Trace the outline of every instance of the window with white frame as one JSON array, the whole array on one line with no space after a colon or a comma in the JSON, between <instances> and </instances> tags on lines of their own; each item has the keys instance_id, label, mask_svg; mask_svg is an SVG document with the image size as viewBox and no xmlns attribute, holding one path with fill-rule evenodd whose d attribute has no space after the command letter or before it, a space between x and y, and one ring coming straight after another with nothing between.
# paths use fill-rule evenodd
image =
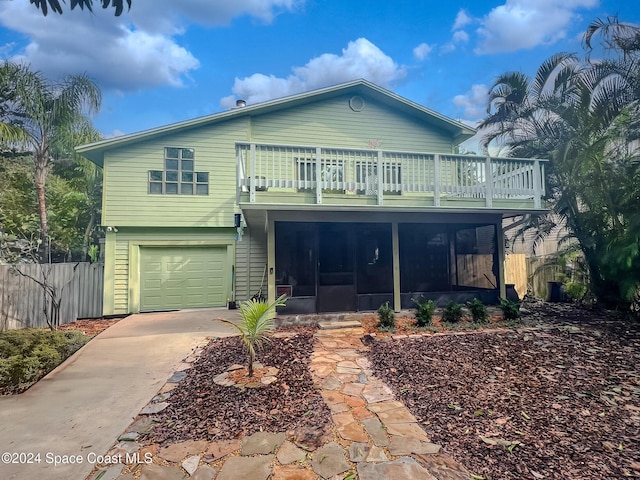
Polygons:
<instances>
[{"instance_id":1,"label":"window with white frame","mask_svg":"<svg viewBox=\"0 0 640 480\"><path fill-rule=\"evenodd\" d=\"M320 172L322 181L324 185L324 189L342 190L345 179L344 168L344 162L341 160L322 160ZM312 182L315 183L317 179L316 168L316 159L297 159L297 177L299 189L304 190L308 190L312 188Z\"/></svg>"},{"instance_id":2,"label":"window with white frame","mask_svg":"<svg viewBox=\"0 0 640 480\"><path fill-rule=\"evenodd\" d=\"M193 148L166 147L164 150L164 170L150 170L148 173L148 193L153 194L194 195L209 195L209 172L195 172L195 152Z\"/></svg>"}]
</instances>

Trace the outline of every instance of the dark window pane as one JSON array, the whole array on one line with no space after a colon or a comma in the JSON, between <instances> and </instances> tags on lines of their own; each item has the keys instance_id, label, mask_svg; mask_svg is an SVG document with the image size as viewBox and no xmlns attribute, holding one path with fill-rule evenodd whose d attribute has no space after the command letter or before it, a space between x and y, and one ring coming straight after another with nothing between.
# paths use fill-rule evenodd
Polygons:
<instances>
[{"instance_id":1,"label":"dark window pane","mask_svg":"<svg viewBox=\"0 0 640 480\"><path fill-rule=\"evenodd\" d=\"M177 182L178 180L178 172L176 171L167 171L166 174L166 181L169 182Z\"/></svg>"},{"instance_id":2,"label":"dark window pane","mask_svg":"<svg viewBox=\"0 0 640 480\"><path fill-rule=\"evenodd\" d=\"M181 184L180 193L183 194L193 194L193 184L189 183L183 183Z\"/></svg>"},{"instance_id":3,"label":"dark window pane","mask_svg":"<svg viewBox=\"0 0 640 480\"><path fill-rule=\"evenodd\" d=\"M162 180L163 171L157 170L151 170L153 171L149 171L149 180L152 181L157 181L161 182Z\"/></svg>"},{"instance_id":4,"label":"dark window pane","mask_svg":"<svg viewBox=\"0 0 640 480\"><path fill-rule=\"evenodd\" d=\"M199 184L197 185L196 186L196 194L199 195L208 195L208 185L206 184Z\"/></svg>"},{"instance_id":5,"label":"dark window pane","mask_svg":"<svg viewBox=\"0 0 640 480\"><path fill-rule=\"evenodd\" d=\"M181 169L184 171L193 171L194 169L194 161L192 160L182 160L181 163Z\"/></svg>"},{"instance_id":6,"label":"dark window pane","mask_svg":"<svg viewBox=\"0 0 640 480\"><path fill-rule=\"evenodd\" d=\"M154 194L162 194L162 183L160 183L150 182L149 187L149 193Z\"/></svg>"},{"instance_id":7,"label":"dark window pane","mask_svg":"<svg viewBox=\"0 0 640 480\"><path fill-rule=\"evenodd\" d=\"M179 158L179 150L181 149L168 147L166 148L165 149L165 157L168 158Z\"/></svg>"},{"instance_id":8,"label":"dark window pane","mask_svg":"<svg viewBox=\"0 0 640 480\"><path fill-rule=\"evenodd\" d=\"M191 172L185 172L183 171L181 175L181 181L184 182L188 182L192 183L193 182L194 174Z\"/></svg>"},{"instance_id":9,"label":"dark window pane","mask_svg":"<svg viewBox=\"0 0 640 480\"><path fill-rule=\"evenodd\" d=\"M197 172L196 177L197 175L196 181L199 183L208 183L209 179L209 173L207 172Z\"/></svg>"},{"instance_id":10,"label":"dark window pane","mask_svg":"<svg viewBox=\"0 0 640 480\"><path fill-rule=\"evenodd\" d=\"M182 149L182 158L185 159L193 159L194 157L194 149Z\"/></svg>"},{"instance_id":11,"label":"dark window pane","mask_svg":"<svg viewBox=\"0 0 640 480\"><path fill-rule=\"evenodd\" d=\"M178 170L178 160L174 160L168 159L165 162L165 169L168 170Z\"/></svg>"},{"instance_id":12,"label":"dark window pane","mask_svg":"<svg viewBox=\"0 0 640 480\"><path fill-rule=\"evenodd\" d=\"M166 193L169 194L177 194L178 192L178 184L176 183L166 183L165 188Z\"/></svg>"}]
</instances>

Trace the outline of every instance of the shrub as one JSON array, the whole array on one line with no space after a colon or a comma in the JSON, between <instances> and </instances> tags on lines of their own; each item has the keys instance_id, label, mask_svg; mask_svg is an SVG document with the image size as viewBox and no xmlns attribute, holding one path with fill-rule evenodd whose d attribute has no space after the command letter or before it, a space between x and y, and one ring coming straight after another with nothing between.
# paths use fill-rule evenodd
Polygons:
<instances>
[{"instance_id":1,"label":"shrub","mask_svg":"<svg viewBox=\"0 0 640 480\"><path fill-rule=\"evenodd\" d=\"M389 305L389 301L380 306L377 312L379 320L378 327L383 330L388 330L390 331L395 330L395 316L393 311Z\"/></svg>"},{"instance_id":2,"label":"shrub","mask_svg":"<svg viewBox=\"0 0 640 480\"><path fill-rule=\"evenodd\" d=\"M520 316L520 304L512 301L508 299L501 299L499 307L503 313L504 320L517 320Z\"/></svg>"},{"instance_id":3,"label":"shrub","mask_svg":"<svg viewBox=\"0 0 640 480\"><path fill-rule=\"evenodd\" d=\"M474 322L481 323L485 323L488 321L489 317L486 306L482 302L481 300L475 298L465 304L471 313Z\"/></svg>"},{"instance_id":4,"label":"shrub","mask_svg":"<svg viewBox=\"0 0 640 480\"><path fill-rule=\"evenodd\" d=\"M451 323L459 323L463 316L463 306L456 302L450 301L446 306L443 312L442 319L444 322Z\"/></svg>"},{"instance_id":5,"label":"shrub","mask_svg":"<svg viewBox=\"0 0 640 480\"><path fill-rule=\"evenodd\" d=\"M564 285L564 292L565 298L569 300L578 302L583 300L587 292L587 287L585 284L578 282L569 282Z\"/></svg>"},{"instance_id":6,"label":"shrub","mask_svg":"<svg viewBox=\"0 0 640 480\"><path fill-rule=\"evenodd\" d=\"M423 302L413 299L412 300L416 305L416 311L415 315L417 320L417 326L422 327L431 326L432 318L436 308L436 303L432 300L428 300Z\"/></svg>"}]
</instances>

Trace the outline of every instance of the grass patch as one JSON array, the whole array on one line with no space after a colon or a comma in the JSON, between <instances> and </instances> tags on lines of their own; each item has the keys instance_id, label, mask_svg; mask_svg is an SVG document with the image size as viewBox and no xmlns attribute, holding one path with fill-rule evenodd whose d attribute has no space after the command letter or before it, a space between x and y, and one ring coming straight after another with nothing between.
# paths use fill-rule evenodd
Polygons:
<instances>
[{"instance_id":1,"label":"grass patch","mask_svg":"<svg viewBox=\"0 0 640 480\"><path fill-rule=\"evenodd\" d=\"M82 332L72 330L66 331L53 331L42 329L23 329L0 332L0 394L9 394L20 393L28 388L56 367L72 354L89 341L90 337L85 336Z\"/></svg>"}]
</instances>

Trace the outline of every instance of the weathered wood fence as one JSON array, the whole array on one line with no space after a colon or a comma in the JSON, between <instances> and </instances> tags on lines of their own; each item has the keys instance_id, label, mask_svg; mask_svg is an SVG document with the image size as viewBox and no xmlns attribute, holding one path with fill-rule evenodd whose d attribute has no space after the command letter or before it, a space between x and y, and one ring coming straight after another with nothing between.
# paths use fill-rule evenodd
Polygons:
<instances>
[{"instance_id":1,"label":"weathered wood fence","mask_svg":"<svg viewBox=\"0 0 640 480\"><path fill-rule=\"evenodd\" d=\"M526 258L525 254L507 254L505 261L505 278L507 284L514 284L521 299L527 292L532 295L539 298L546 299L548 294L548 282L557 281L561 270L560 266L552 259L547 257L536 257Z\"/></svg>"},{"instance_id":2,"label":"weathered wood fence","mask_svg":"<svg viewBox=\"0 0 640 480\"><path fill-rule=\"evenodd\" d=\"M50 300L45 295L43 289L34 279L41 282L46 277L47 283L55 287L60 301L60 324L69 323L82 318L96 318L102 316L103 284L103 264L80 263L41 264L26 264L15 267L25 275L18 274L11 265L0 265L0 330L24 328L47 327L44 309L50 307Z\"/></svg>"}]
</instances>

